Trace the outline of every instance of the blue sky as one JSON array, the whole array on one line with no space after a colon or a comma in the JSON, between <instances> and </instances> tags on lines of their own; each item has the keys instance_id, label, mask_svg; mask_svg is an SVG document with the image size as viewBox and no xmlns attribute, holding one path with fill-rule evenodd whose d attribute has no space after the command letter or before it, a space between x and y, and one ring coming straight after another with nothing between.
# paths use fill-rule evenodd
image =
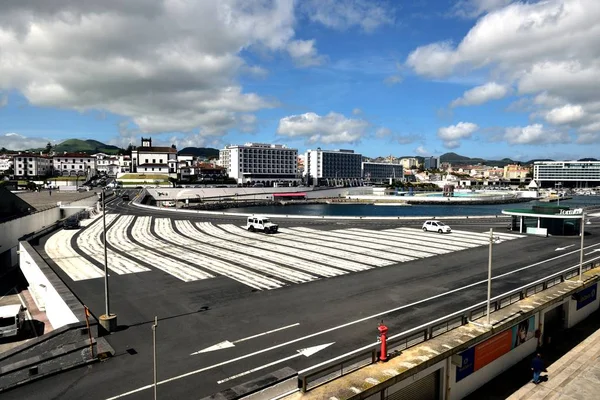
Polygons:
<instances>
[{"instance_id":1,"label":"blue sky","mask_svg":"<svg viewBox=\"0 0 600 400\"><path fill-rule=\"evenodd\" d=\"M216 147L247 142L282 143L303 151L309 148L351 148L367 156L439 155L451 151L467 156L499 159L506 157L524 161L535 158L569 159L596 156L600 147L600 44L600 3L596 0L558 0L519 2L507 0L422 0L410 2L357 0L231 0L192 2L170 0L90 1L44 0L36 2L9 2L0 6L0 146L20 150L70 138L93 139L116 145L139 144L140 136L152 136L154 143Z\"/></svg>"}]
</instances>

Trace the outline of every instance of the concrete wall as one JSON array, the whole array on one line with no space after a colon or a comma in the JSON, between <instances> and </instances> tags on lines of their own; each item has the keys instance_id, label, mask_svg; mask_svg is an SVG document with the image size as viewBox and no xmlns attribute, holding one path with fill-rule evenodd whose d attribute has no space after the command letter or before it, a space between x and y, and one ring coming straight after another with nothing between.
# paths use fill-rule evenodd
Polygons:
<instances>
[{"instance_id":1,"label":"concrete wall","mask_svg":"<svg viewBox=\"0 0 600 400\"><path fill-rule=\"evenodd\" d=\"M18 240L25 235L38 231L55 223L59 220L81 211L81 209L59 209L57 206L49 209L0 224L0 232L3 232L0 236L0 252L11 250L11 262L13 267L17 262L16 251L18 244ZM87 198L69 203L68 206L78 206L87 207L94 206L97 202L97 196Z\"/></svg>"},{"instance_id":2,"label":"concrete wall","mask_svg":"<svg viewBox=\"0 0 600 400\"><path fill-rule=\"evenodd\" d=\"M53 328L56 329L69 324L79 322L75 314L63 298L61 288L57 288L56 282L53 284L43 271L47 267L39 255L26 243L19 243L19 250L20 268L29 284L28 288L37 305L40 310L45 310L47 316Z\"/></svg>"}]
</instances>

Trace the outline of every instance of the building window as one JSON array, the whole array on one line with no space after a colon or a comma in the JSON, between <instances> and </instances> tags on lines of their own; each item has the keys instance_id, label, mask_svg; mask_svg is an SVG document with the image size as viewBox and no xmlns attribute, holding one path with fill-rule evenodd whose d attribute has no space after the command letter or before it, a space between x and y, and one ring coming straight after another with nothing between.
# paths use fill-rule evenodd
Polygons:
<instances>
[{"instance_id":1,"label":"building window","mask_svg":"<svg viewBox=\"0 0 600 400\"><path fill-rule=\"evenodd\" d=\"M145 163L148 163L148 159L145 159Z\"/></svg>"},{"instance_id":2,"label":"building window","mask_svg":"<svg viewBox=\"0 0 600 400\"><path fill-rule=\"evenodd\" d=\"M155 170L153 166L152 169L153 172Z\"/></svg>"}]
</instances>

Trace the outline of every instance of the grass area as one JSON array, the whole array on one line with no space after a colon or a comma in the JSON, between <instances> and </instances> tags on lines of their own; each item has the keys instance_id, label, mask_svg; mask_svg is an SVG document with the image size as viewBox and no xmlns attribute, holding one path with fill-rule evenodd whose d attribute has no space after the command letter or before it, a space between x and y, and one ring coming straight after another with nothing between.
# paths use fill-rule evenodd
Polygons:
<instances>
[{"instance_id":1,"label":"grass area","mask_svg":"<svg viewBox=\"0 0 600 400\"><path fill-rule=\"evenodd\" d=\"M145 180L149 182L151 182L155 180L164 181L168 181L168 176L165 174L126 174L118 178L119 181L122 180L130 179L135 180Z\"/></svg>"}]
</instances>

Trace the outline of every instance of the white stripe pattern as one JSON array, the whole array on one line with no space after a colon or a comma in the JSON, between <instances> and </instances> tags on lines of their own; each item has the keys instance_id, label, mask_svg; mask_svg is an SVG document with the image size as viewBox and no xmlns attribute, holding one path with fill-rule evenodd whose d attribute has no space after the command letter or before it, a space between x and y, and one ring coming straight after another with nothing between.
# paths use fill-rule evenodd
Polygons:
<instances>
[{"instance_id":1,"label":"white stripe pattern","mask_svg":"<svg viewBox=\"0 0 600 400\"><path fill-rule=\"evenodd\" d=\"M446 235L404 227L382 230L373 230L357 228L323 231L303 227L281 228L276 236L250 232L243 228L230 224L216 226L207 222L194 223L189 221L148 217L120 216L108 231L107 241L124 255L109 251L109 267L119 274L143 272L151 270L134 260L140 260L185 282L189 282L221 275L258 290L276 289L290 284L310 282L323 277L331 277L369 269L389 266L408 261L486 245L490 240L487 232L454 231ZM103 277L102 270L77 254L71 247L71 239L77 231L61 231L51 237L46 244L46 251L73 281ZM98 221L80 233L77 243L80 249L97 261L103 258L103 247L100 239L102 223ZM526 237L522 235L498 233L502 241ZM107 225L116 219L117 215L107 214ZM130 227L133 240L126 233ZM152 232L152 220L156 224Z\"/></svg>"},{"instance_id":2,"label":"white stripe pattern","mask_svg":"<svg viewBox=\"0 0 600 400\"><path fill-rule=\"evenodd\" d=\"M72 237L79 231L75 230L60 230L49 238L46 242L45 247L45 251L50 258L68 275L71 280L75 281L99 278L104 276L103 271L78 254L71 246Z\"/></svg>"}]
</instances>

